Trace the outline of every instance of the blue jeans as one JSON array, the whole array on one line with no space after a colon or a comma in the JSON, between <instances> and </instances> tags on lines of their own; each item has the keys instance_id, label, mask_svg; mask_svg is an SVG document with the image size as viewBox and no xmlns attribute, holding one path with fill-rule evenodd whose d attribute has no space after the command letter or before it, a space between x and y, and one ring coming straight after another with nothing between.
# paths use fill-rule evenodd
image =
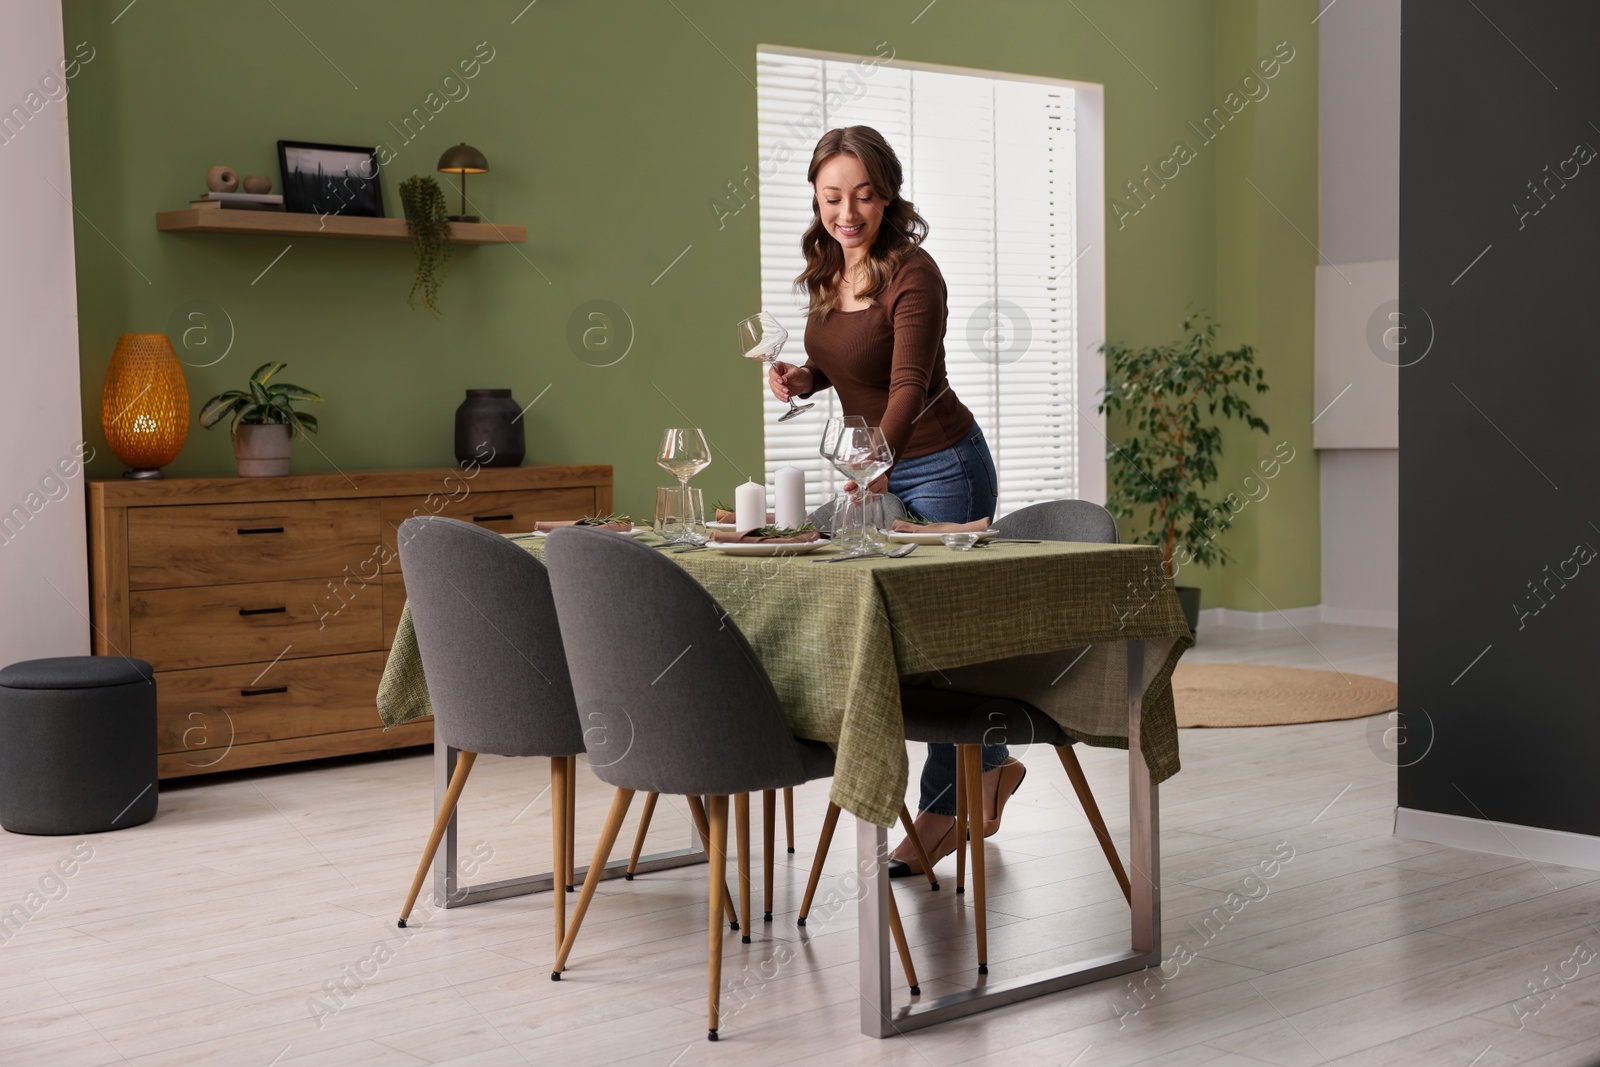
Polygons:
<instances>
[{"instance_id":1,"label":"blue jeans","mask_svg":"<svg viewBox=\"0 0 1600 1067\"><path fill-rule=\"evenodd\" d=\"M956 445L939 452L898 462L891 471L887 488L916 515L934 522L969 522L994 516L998 487L996 469L981 428L974 424ZM930 743L921 778L919 810L941 815L955 816L955 746ZM1007 746L983 746L982 755L984 771L998 767L1008 759Z\"/></svg>"},{"instance_id":2,"label":"blue jeans","mask_svg":"<svg viewBox=\"0 0 1600 1067\"><path fill-rule=\"evenodd\" d=\"M890 472L887 490L903 501L912 512L933 522L971 522L983 518L993 519L997 498L997 472L982 431L975 423L956 445L935 453L897 462Z\"/></svg>"}]
</instances>

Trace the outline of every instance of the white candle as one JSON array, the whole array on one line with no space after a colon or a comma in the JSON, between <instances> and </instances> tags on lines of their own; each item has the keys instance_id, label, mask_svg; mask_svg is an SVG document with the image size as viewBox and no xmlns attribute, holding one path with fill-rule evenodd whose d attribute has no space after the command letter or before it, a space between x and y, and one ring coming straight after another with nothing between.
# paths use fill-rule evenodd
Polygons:
<instances>
[{"instance_id":1,"label":"white candle","mask_svg":"<svg viewBox=\"0 0 1600 1067\"><path fill-rule=\"evenodd\" d=\"M774 522L779 528L794 529L803 525L806 519L805 504L805 475L802 469L792 466L787 466L775 471L776 498Z\"/></svg>"},{"instance_id":2,"label":"white candle","mask_svg":"<svg viewBox=\"0 0 1600 1067\"><path fill-rule=\"evenodd\" d=\"M737 531L742 533L757 529L767 524L767 499L765 486L752 481L748 481L736 489L735 497L736 527Z\"/></svg>"}]
</instances>

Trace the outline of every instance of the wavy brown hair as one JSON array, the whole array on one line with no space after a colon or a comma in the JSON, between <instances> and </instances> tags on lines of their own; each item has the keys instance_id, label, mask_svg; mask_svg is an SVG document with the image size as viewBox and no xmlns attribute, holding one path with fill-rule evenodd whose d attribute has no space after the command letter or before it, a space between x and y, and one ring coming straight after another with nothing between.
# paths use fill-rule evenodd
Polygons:
<instances>
[{"instance_id":1,"label":"wavy brown hair","mask_svg":"<svg viewBox=\"0 0 1600 1067\"><path fill-rule=\"evenodd\" d=\"M855 290L858 297L871 301L889 285L908 253L923 243L929 227L910 201L900 197L904 171L894 151L878 131L865 125L828 130L817 142L806 176L813 187L812 222L800 239L806 266L794 283L809 297L809 314L823 320L836 303L836 289L844 271L844 254L839 242L829 234L822 223L814 186L821 166L837 155L844 154L861 160L875 195L883 201L882 223L863 264L867 284Z\"/></svg>"}]
</instances>

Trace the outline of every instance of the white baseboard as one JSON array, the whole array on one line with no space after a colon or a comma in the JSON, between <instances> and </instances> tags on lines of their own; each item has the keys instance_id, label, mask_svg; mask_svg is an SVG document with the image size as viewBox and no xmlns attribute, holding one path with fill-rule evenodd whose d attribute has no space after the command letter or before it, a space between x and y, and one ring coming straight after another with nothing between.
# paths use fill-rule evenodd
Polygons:
<instances>
[{"instance_id":1,"label":"white baseboard","mask_svg":"<svg viewBox=\"0 0 1600 1067\"><path fill-rule=\"evenodd\" d=\"M1340 608L1327 605L1321 605L1321 621L1326 623L1392 629L1398 629L1398 611L1391 611Z\"/></svg>"},{"instance_id":2,"label":"white baseboard","mask_svg":"<svg viewBox=\"0 0 1600 1067\"><path fill-rule=\"evenodd\" d=\"M1276 611L1259 612L1225 608L1211 608L1200 611L1200 626L1223 626L1259 630L1287 629L1293 626L1308 625L1322 621L1320 605Z\"/></svg>"},{"instance_id":3,"label":"white baseboard","mask_svg":"<svg viewBox=\"0 0 1600 1067\"><path fill-rule=\"evenodd\" d=\"M1205 626L1222 626L1258 630L1274 630L1319 623L1324 623L1394 629L1398 629L1398 612L1336 608L1325 605L1318 605L1277 611L1259 612L1225 608L1208 608L1200 611L1200 625Z\"/></svg>"},{"instance_id":4,"label":"white baseboard","mask_svg":"<svg viewBox=\"0 0 1600 1067\"><path fill-rule=\"evenodd\" d=\"M1600 837L1398 807L1396 811L1394 834L1398 837L1502 856L1538 861L1591 870L1600 870Z\"/></svg>"}]
</instances>

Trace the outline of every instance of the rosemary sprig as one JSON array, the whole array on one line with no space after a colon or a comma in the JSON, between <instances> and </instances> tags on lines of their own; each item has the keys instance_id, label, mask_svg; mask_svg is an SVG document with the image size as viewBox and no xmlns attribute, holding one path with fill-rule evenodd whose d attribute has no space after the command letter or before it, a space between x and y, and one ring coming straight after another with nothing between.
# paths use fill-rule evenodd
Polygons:
<instances>
[{"instance_id":1,"label":"rosemary sprig","mask_svg":"<svg viewBox=\"0 0 1600 1067\"><path fill-rule=\"evenodd\" d=\"M782 528L771 523L752 532L756 535L763 537L787 537L796 536L818 529L813 523L807 522L800 526L793 528Z\"/></svg>"},{"instance_id":2,"label":"rosemary sprig","mask_svg":"<svg viewBox=\"0 0 1600 1067\"><path fill-rule=\"evenodd\" d=\"M614 522L632 522L631 518L627 515L614 513L602 516L586 516L577 521L579 525L599 526Z\"/></svg>"}]
</instances>

